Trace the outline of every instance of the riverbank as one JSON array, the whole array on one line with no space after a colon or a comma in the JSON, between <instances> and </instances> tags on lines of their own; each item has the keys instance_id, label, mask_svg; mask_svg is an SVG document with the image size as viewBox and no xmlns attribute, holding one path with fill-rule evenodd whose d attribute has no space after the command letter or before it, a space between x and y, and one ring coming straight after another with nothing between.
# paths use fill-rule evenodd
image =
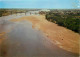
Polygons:
<instances>
[{"instance_id":1,"label":"riverbank","mask_svg":"<svg viewBox=\"0 0 80 57\"><path fill-rule=\"evenodd\" d=\"M53 43L54 43L58 46L63 49L71 52L76 53L78 54L79 52L79 39L80 35L79 34L72 31L63 27L59 26L58 25L53 23L46 20L44 16L38 16L35 15L31 16L27 16L15 19L9 20L15 22L20 21L27 20L31 22L32 22L33 26L32 27L36 29L41 30L47 37L51 39Z\"/></svg>"}]
</instances>

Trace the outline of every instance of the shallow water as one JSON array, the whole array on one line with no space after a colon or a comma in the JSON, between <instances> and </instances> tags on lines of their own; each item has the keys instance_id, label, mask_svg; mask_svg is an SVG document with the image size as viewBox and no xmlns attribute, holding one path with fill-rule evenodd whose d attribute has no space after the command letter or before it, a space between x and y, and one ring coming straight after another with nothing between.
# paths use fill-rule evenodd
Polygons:
<instances>
[{"instance_id":1,"label":"shallow water","mask_svg":"<svg viewBox=\"0 0 80 57\"><path fill-rule=\"evenodd\" d=\"M5 24L4 25L0 25L0 32L7 32L5 36L7 36L7 37L2 43L0 46L0 54L1 56L0 57L78 57L78 55L64 50L60 48L51 42L51 40L46 37L43 33L43 32L40 31L32 28L32 23L31 23L27 21L15 22L11 22L7 20Z\"/></svg>"}]
</instances>

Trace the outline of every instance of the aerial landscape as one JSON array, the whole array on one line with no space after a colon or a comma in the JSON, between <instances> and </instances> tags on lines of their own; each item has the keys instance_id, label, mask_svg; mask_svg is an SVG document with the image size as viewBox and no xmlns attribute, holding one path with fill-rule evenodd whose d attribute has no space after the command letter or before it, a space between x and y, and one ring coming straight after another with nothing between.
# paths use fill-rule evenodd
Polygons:
<instances>
[{"instance_id":1,"label":"aerial landscape","mask_svg":"<svg viewBox=\"0 0 80 57\"><path fill-rule=\"evenodd\" d=\"M78 57L79 55L79 36L80 38L79 31L80 10L61 10L39 9L0 9L0 10L2 14L0 14L1 18L0 16L0 55L4 57L12 57L16 56L15 57L19 56L20 57L25 56L32 57L30 56L39 57L41 56L46 57L52 56L51 57L55 56L59 57L61 56L66 57L64 56L71 57Z\"/></svg>"},{"instance_id":2,"label":"aerial landscape","mask_svg":"<svg viewBox=\"0 0 80 57\"><path fill-rule=\"evenodd\" d=\"M17 1L17 0L12 1L8 0L3 0L5 1L0 1L0 57L79 57L80 55L80 9L78 4L76 4L74 3L78 1L75 0L55 0L57 1L51 0L33 0L35 1L29 0L21 0ZM75 4L75 7L74 5Z\"/></svg>"}]
</instances>

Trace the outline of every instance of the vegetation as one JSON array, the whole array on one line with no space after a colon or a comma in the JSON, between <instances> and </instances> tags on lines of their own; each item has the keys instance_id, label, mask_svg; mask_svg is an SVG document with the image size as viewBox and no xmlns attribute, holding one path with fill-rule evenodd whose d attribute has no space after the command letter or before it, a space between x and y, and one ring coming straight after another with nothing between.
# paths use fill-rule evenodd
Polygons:
<instances>
[{"instance_id":1,"label":"vegetation","mask_svg":"<svg viewBox=\"0 0 80 57\"><path fill-rule=\"evenodd\" d=\"M40 10L38 9L0 9L0 17L9 15L14 14L21 13L25 13L25 15L27 11L31 11Z\"/></svg>"},{"instance_id":2,"label":"vegetation","mask_svg":"<svg viewBox=\"0 0 80 57\"><path fill-rule=\"evenodd\" d=\"M27 10L23 9L24 10L20 9L0 9L0 17L3 16L5 16L13 14L22 13L27 12Z\"/></svg>"},{"instance_id":3,"label":"vegetation","mask_svg":"<svg viewBox=\"0 0 80 57\"><path fill-rule=\"evenodd\" d=\"M71 29L71 30L79 33L80 31L80 10L52 10L46 14L46 19L57 24L61 26L63 26L69 29Z\"/></svg>"},{"instance_id":4,"label":"vegetation","mask_svg":"<svg viewBox=\"0 0 80 57\"><path fill-rule=\"evenodd\" d=\"M50 10L49 12L43 11L39 12L39 14L44 15L46 15L46 19L57 24L61 26L63 26L74 31L79 33L80 29L80 10L76 9L78 10L74 9L76 10ZM9 15L13 14L22 13L26 13L28 11L32 11L39 10L41 9L0 9L0 17Z\"/></svg>"}]
</instances>

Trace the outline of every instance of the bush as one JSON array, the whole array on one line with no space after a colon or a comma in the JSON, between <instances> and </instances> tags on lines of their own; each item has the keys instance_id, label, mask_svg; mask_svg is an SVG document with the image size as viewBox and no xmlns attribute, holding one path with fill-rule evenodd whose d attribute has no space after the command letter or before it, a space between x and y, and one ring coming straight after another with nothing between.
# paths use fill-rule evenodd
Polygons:
<instances>
[{"instance_id":1,"label":"bush","mask_svg":"<svg viewBox=\"0 0 80 57\"><path fill-rule=\"evenodd\" d=\"M68 14L65 12L66 14L63 14L63 15L59 13L52 13L52 12L49 12L48 14L46 14L46 19L49 21L52 20L52 22L56 21L56 24L60 25L60 26L63 26L69 29L71 29L71 30L79 33L80 30L80 18L79 18L79 13L78 14L77 13L76 14L72 14L72 13L71 14ZM76 16L78 16L76 17ZM74 12L73 12L74 13ZM72 15L71 14L72 14Z\"/></svg>"}]
</instances>

